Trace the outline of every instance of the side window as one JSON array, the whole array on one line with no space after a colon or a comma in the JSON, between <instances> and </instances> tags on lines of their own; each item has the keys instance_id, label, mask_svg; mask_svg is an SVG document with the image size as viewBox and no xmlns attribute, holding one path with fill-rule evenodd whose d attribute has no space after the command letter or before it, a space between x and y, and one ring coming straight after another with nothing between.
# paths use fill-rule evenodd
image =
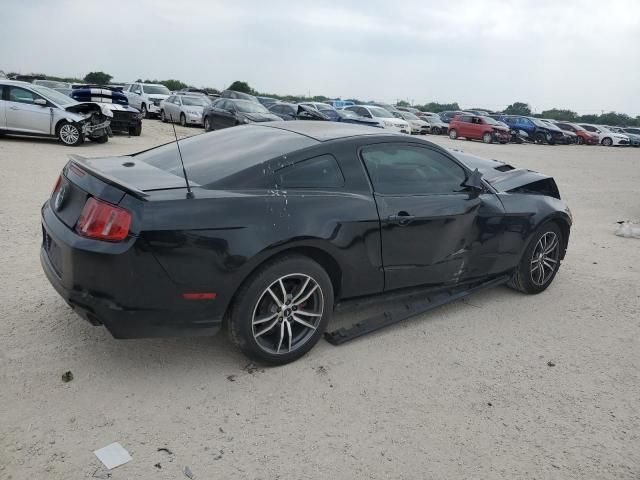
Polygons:
<instances>
[{"instance_id":1,"label":"side window","mask_svg":"<svg viewBox=\"0 0 640 480\"><path fill-rule=\"evenodd\" d=\"M9 86L9 101L28 104L33 104L34 100L40 97L36 94L30 91L14 86Z\"/></svg>"},{"instance_id":2,"label":"side window","mask_svg":"<svg viewBox=\"0 0 640 480\"><path fill-rule=\"evenodd\" d=\"M427 148L404 145L385 144L366 147L362 152L362 157L375 191L380 194L407 195L450 194L463 191L462 183L467 179L464 169L441 153Z\"/></svg>"},{"instance_id":3,"label":"side window","mask_svg":"<svg viewBox=\"0 0 640 480\"><path fill-rule=\"evenodd\" d=\"M283 188L331 188L342 187L344 184L344 178L335 158L332 155L327 154L298 162L280 169L275 172L277 184Z\"/></svg>"}]
</instances>

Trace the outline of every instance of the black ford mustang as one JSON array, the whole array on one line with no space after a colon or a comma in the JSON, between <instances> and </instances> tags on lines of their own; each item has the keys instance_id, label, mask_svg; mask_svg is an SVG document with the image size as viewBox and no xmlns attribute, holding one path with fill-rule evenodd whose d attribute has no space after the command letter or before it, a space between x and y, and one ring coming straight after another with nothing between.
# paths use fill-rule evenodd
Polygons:
<instances>
[{"instance_id":1,"label":"black ford mustang","mask_svg":"<svg viewBox=\"0 0 640 480\"><path fill-rule=\"evenodd\" d=\"M329 122L293 121L235 127L179 141L184 163L182 168L175 142L129 156L87 159L74 156L64 168L50 198L42 207L43 243L40 256L43 268L54 287L78 313L95 325L104 324L116 338L187 334L213 334L225 323L233 341L251 358L276 364L290 362L307 352L323 334L336 301L416 287L458 287L496 278L508 278L510 286L527 293L540 293L552 282L566 251L571 223L570 211L560 197L555 181L548 176L439 147L424 140L367 127Z\"/></svg>"}]
</instances>

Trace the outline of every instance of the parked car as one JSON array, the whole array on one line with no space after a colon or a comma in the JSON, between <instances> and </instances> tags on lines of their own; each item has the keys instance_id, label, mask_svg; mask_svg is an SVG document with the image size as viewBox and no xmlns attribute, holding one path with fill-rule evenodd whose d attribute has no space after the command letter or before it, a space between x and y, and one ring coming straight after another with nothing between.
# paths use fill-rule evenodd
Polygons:
<instances>
[{"instance_id":1,"label":"parked car","mask_svg":"<svg viewBox=\"0 0 640 480\"><path fill-rule=\"evenodd\" d=\"M567 145L572 144L578 144L578 139L577 134L571 131L566 130L562 129L551 119L536 119L543 122L555 131L557 132L559 130L563 136L560 140L559 138L556 143L559 143Z\"/></svg>"},{"instance_id":2,"label":"parked car","mask_svg":"<svg viewBox=\"0 0 640 480\"><path fill-rule=\"evenodd\" d=\"M402 117L402 112L392 105L384 103L375 102L370 104L371 105L380 107L389 112L396 118L404 120L403 115Z\"/></svg>"},{"instance_id":3,"label":"parked car","mask_svg":"<svg viewBox=\"0 0 640 480\"><path fill-rule=\"evenodd\" d=\"M542 144L547 143L551 145L565 142L566 137L560 129L538 119L533 117L520 116L514 115L493 115L490 117L503 122L508 125L510 129L516 131L520 130L525 132L532 141L538 144Z\"/></svg>"},{"instance_id":4,"label":"parked car","mask_svg":"<svg viewBox=\"0 0 640 480\"><path fill-rule=\"evenodd\" d=\"M159 84L137 83L133 83L124 85L123 93L127 96L130 105L140 111L145 119L151 115L156 116L160 114L160 103L172 94L166 86Z\"/></svg>"},{"instance_id":5,"label":"parked car","mask_svg":"<svg viewBox=\"0 0 640 480\"><path fill-rule=\"evenodd\" d=\"M204 89L200 89L195 87L187 87L174 92L176 94L185 94L189 95L198 94L203 95L208 97L209 96L208 92Z\"/></svg>"},{"instance_id":6,"label":"parked car","mask_svg":"<svg viewBox=\"0 0 640 480\"><path fill-rule=\"evenodd\" d=\"M557 127L565 131L569 131L575 133L577 137L576 142L578 144L585 144L590 145L599 144L599 135L595 133L588 131L582 127L574 123L557 121L554 123Z\"/></svg>"},{"instance_id":7,"label":"parked car","mask_svg":"<svg viewBox=\"0 0 640 480\"><path fill-rule=\"evenodd\" d=\"M469 112L463 111L444 111L438 113L439 116L442 121L443 122L447 124L457 115L470 114Z\"/></svg>"},{"instance_id":8,"label":"parked car","mask_svg":"<svg viewBox=\"0 0 640 480\"><path fill-rule=\"evenodd\" d=\"M380 128L385 128L378 121L373 119L361 116L354 111L345 109L336 110L338 117L338 122L355 124L373 127Z\"/></svg>"},{"instance_id":9,"label":"parked car","mask_svg":"<svg viewBox=\"0 0 640 480\"><path fill-rule=\"evenodd\" d=\"M207 94L204 94L200 92L196 92L186 91L179 90L174 92L173 95L186 96L197 96L202 99L203 99L208 103L210 103L216 99L218 97L212 97ZM161 105L162 107L162 103L161 101Z\"/></svg>"},{"instance_id":10,"label":"parked car","mask_svg":"<svg viewBox=\"0 0 640 480\"><path fill-rule=\"evenodd\" d=\"M330 103L334 108L339 109L349 106L355 105L354 101L336 99L330 102Z\"/></svg>"},{"instance_id":11,"label":"parked car","mask_svg":"<svg viewBox=\"0 0 640 480\"><path fill-rule=\"evenodd\" d=\"M442 120L438 114L430 112L419 112L416 116L428 123L430 128L429 133L437 135L447 132L448 128L448 124L442 121Z\"/></svg>"},{"instance_id":12,"label":"parked car","mask_svg":"<svg viewBox=\"0 0 640 480\"><path fill-rule=\"evenodd\" d=\"M34 80L31 84L42 86L53 89L72 89L71 83L67 82L58 81L50 80Z\"/></svg>"},{"instance_id":13,"label":"parked car","mask_svg":"<svg viewBox=\"0 0 640 480\"><path fill-rule=\"evenodd\" d=\"M259 122L267 122L280 120L280 118L270 112L263 106L260 103L242 99L219 98L203 108L202 119L205 131L209 131L238 125Z\"/></svg>"},{"instance_id":14,"label":"parked car","mask_svg":"<svg viewBox=\"0 0 640 480\"><path fill-rule=\"evenodd\" d=\"M323 335L337 302L394 291L396 295L421 288L423 303L431 296L455 300L474 290L504 283L528 295L542 292L551 285L566 253L572 219L552 177L446 149L420 139L354 125L301 121L248 125L183 139L179 143L188 180L184 174L173 142L134 155L102 158L73 158L63 169L54 190L41 209L42 235L41 264L49 281L75 312L95 325L104 325L116 339L190 334L211 335L225 324L231 341L254 361L283 365L305 355ZM347 329L339 335L358 335Z\"/></svg>"},{"instance_id":15,"label":"parked car","mask_svg":"<svg viewBox=\"0 0 640 480\"><path fill-rule=\"evenodd\" d=\"M484 110L472 109L467 109L465 111L474 115L481 116L488 116L492 113Z\"/></svg>"},{"instance_id":16,"label":"parked car","mask_svg":"<svg viewBox=\"0 0 640 480\"><path fill-rule=\"evenodd\" d=\"M412 113L408 111L400 111L402 118L409 123L410 128L412 134L424 134L428 133L430 128L428 123L418 117Z\"/></svg>"},{"instance_id":17,"label":"parked car","mask_svg":"<svg viewBox=\"0 0 640 480\"><path fill-rule=\"evenodd\" d=\"M591 124L581 123L580 126L586 130L593 133L597 134L599 137L599 143L604 146L628 146L630 143L629 137L625 135L617 133L611 131L607 128L601 125L595 125Z\"/></svg>"},{"instance_id":18,"label":"parked car","mask_svg":"<svg viewBox=\"0 0 640 480\"><path fill-rule=\"evenodd\" d=\"M470 140L474 139L481 140L485 143L489 143L498 142L502 144L508 143L511 138L510 129L505 127L490 117L462 114L454 117L450 122L448 128L448 134L451 139L456 139L462 137Z\"/></svg>"},{"instance_id":19,"label":"parked car","mask_svg":"<svg viewBox=\"0 0 640 480\"><path fill-rule=\"evenodd\" d=\"M363 117L375 120L382 128L410 135L411 131L409 124L403 119L396 118L392 113L381 107L374 105L356 105L345 107L345 110L350 110Z\"/></svg>"},{"instance_id":20,"label":"parked car","mask_svg":"<svg viewBox=\"0 0 640 480\"><path fill-rule=\"evenodd\" d=\"M72 89L70 97L79 102L87 102L89 101L101 103L103 107L110 110L113 115L110 122L109 129L113 132L119 132L126 133L132 136L140 136L142 131L142 115L139 110L129 106L127 98L120 88L93 84L77 85Z\"/></svg>"},{"instance_id":21,"label":"parked car","mask_svg":"<svg viewBox=\"0 0 640 480\"><path fill-rule=\"evenodd\" d=\"M625 128L622 128L622 130L623 134L629 136L631 142L632 136L635 138L640 138L640 128L634 127L629 127ZM636 146L638 145L633 145Z\"/></svg>"},{"instance_id":22,"label":"parked car","mask_svg":"<svg viewBox=\"0 0 640 480\"><path fill-rule=\"evenodd\" d=\"M271 97L262 96L258 96L257 99L262 105L268 108L271 105L279 102L279 100Z\"/></svg>"},{"instance_id":23,"label":"parked car","mask_svg":"<svg viewBox=\"0 0 640 480\"><path fill-rule=\"evenodd\" d=\"M321 113L327 118L331 121L340 121L340 117L336 108L327 103L321 102L302 102L298 104L307 106L315 109Z\"/></svg>"},{"instance_id":24,"label":"parked car","mask_svg":"<svg viewBox=\"0 0 640 480\"><path fill-rule=\"evenodd\" d=\"M608 126L607 128L611 131L615 133L623 135L629 138L629 145L636 147L640 147L640 134L629 133L624 129L620 127L616 127Z\"/></svg>"},{"instance_id":25,"label":"parked car","mask_svg":"<svg viewBox=\"0 0 640 480\"><path fill-rule=\"evenodd\" d=\"M5 80L0 80L0 134L8 134L52 137L56 137L64 144L70 146L78 146L86 139L101 143L107 142L110 122L113 115L111 111L99 103L91 102L78 102L69 97L49 88L19 81Z\"/></svg>"},{"instance_id":26,"label":"parked car","mask_svg":"<svg viewBox=\"0 0 640 480\"><path fill-rule=\"evenodd\" d=\"M237 99L247 100L256 103L261 103L255 96L242 92L231 90L225 90L221 93L220 98Z\"/></svg>"},{"instance_id":27,"label":"parked car","mask_svg":"<svg viewBox=\"0 0 640 480\"><path fill-rule=\"evenodd\" d=\"M281 119L287 121L296 120L317 120L326 121L330 119L314 108L303 104L297 104L282 102L272 105L267 109L272 113L276 115Z\"/></svg>"},{"instance_id":28,"label":"parked car","mask_svg":"<svg viewBox=\"0 0 640 480\"><path fill-rule=\"evenodd\" d=\"M396 105L395 108L396 110L401 111L412 113L412 114L417 115L420 111L419 109L412 107L400 106Z\"/></svg>"},{"instance_id":29,"label":"parked car","mask_svg":"<svg viewBox=\"0 0 640 480\"><path fill-rule=\"evenodd\" d=\"M203 121L203 108L211 104L209 100L200 95L172 95L161 103L160 119L164 122L179 122L181 126L194 125L202 125Z\"/></svg>"}]
</instances>

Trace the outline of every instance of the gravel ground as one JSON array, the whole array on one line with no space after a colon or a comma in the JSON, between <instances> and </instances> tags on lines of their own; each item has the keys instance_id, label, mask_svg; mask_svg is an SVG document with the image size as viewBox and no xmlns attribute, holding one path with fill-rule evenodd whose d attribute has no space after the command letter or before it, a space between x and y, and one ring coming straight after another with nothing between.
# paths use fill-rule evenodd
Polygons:
<instances>
[{"instance_id":1,"label":"gravel ground","mask_svg":"<svg viewBox=\"0 0 640 480\"><path fill-rule=\"evenodd\" d=\"M103 328L91 326L72 313L42 274L38 256L41 239L39 211L69 153L91 156L129 153L172 140L170 126L149 119L140 138L117 136L105 144L68 148L50 140L0 139L1 205L0 350L0 479L57 479L108 478L92 451L118 440L131 454L134 460L110 472L113 479L183 479L186 465L197 479L355 479L531 478L558 479L640 478L640 241L613 236L616 221L640 218L640 149L599 147L514 145L492 145L430 137L433 141L554 175L575 217L567 256L551 288L539 296L525 296L501 286L338 348L322 341L304 358L283 368L255 368L228 344L225 337L115 341ZM178 128L179 136L200 133L200 128ZM74 381L62 383L61 374L73 371Z\"/></svg>"}]
</instances>

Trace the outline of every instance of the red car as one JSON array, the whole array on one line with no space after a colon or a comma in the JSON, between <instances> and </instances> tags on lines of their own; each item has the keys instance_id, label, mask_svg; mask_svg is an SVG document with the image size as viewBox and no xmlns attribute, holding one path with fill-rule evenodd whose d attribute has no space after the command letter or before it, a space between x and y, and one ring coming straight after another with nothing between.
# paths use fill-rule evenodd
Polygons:
<instances>
[{"instance_id":1,"label":"red car","mask_svg":"<svg viewBox=\"0 0 640 480\"><path fill-rule=\"evenodd\" d=\"M455 116L451 121L448 128L449 137L452 139L463 137L469 140L474 139L482 140L486 143L492 143L496 141L502 144L509 142L511 138L510 129L503 124L489 117L467 114Z\"/></svg>"},{"instance_id":2,"label":"red car","mask_svg":"<svg viewBox=\"0 0 640 480\"><path fill-rule=\"evenodd\" d=\"M582 127L576 124L568 122L555 122L555 125L562 130L574 132L577 136L577 144L598 145L600 142L599 135L588 131Z\"/></svg>"}]
</instances>

